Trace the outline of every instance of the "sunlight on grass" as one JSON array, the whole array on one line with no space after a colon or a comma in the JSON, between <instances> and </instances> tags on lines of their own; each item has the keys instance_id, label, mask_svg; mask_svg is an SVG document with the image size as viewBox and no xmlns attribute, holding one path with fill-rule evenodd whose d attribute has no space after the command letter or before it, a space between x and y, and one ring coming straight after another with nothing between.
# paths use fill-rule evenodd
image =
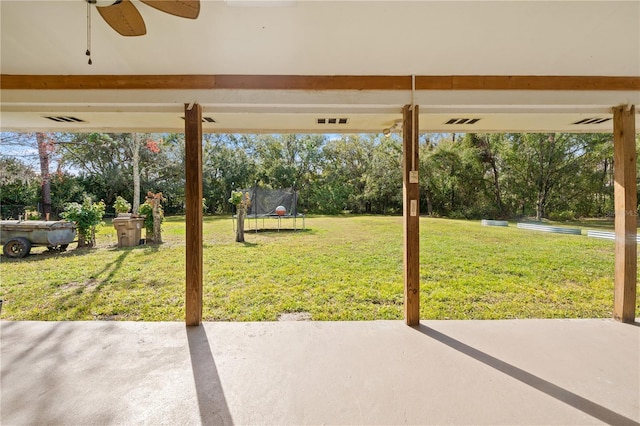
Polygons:
<instances>
[{"instance_id":1,"label":"sunlight on grass","mask_svg":"<svg viewBox=\"0 0 640 426\"><path fill-rule=\"evenodd\" d=\"M309 312L314 320L354 320L401 319L403 298L402 221L400 217L369 216L317 217L307 218L307 230L295 232L247 232L245 244L235 243L231 219L206 216L204 226L204 319L219 321L274 321L283 313ZM573 318L578 317L612 317L614 247L611 241L506 228L480 226L479 222L421 218L421 319ZM12 260L2 257L0 298L4 299L3 318L17 320L115 320L182 321L184 317L184 282L185 278L184 217L170 217L164 222L164 245L117 249L114 230L108 224L100 230L97 249L72 249L65 253L49 253L37 247L27 259ZM265 224L276 228L275 220Z\"/></svg>"}]
</instances>

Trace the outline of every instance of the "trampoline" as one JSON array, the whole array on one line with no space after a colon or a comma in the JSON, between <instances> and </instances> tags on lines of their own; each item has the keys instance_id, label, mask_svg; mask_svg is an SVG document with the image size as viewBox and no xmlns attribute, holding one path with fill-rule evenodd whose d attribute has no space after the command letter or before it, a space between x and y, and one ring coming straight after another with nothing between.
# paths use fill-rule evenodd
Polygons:
<instances>
[{"instance_id":1,"label":"trampoline","mask_svg":"<svg viewBox=\"0 0 640 426\"><path fill-rule=\"evenodd\" d=\"M248 192L251 203L246 215L245 221L249 225L245 230L258 232L259 229L267 229L265 219L273 219L277 220L277 230L288 229L298 230L298 219L302 219L302 227L299 229L305 229L305 215L297 211L298 192L293 188L271 189L255 186L251 188L241 190L243 194ZM282 228L288 221L292 227ZM251 224L255 225L252 230ZM234 232L235 230L235 219L234 222Z\"/></svg>"}]
</instances>

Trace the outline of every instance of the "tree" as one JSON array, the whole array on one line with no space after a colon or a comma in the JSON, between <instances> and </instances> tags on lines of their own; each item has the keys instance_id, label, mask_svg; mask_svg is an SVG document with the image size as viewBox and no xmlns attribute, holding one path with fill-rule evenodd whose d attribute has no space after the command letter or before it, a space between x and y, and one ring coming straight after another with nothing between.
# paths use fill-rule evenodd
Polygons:
<instances>
[{"instance_id":1,"label":"tree","mask_svg":"<svg viewBox=\"0 0 640 426\"><path fill-rule=\"evenodd\" d=\"M249 155L245 146L253 143L246 137L239 137L232 135L208 135L204 137L203 174L203 189L208 207L212 213L230 213L231 205L228 200L230 192L239 189L245 189L252 186L256 179L256 168L255 161Z\"/></svg>"},{"instance_id":2,"label":"tree","mask_svg":"<svg viewBox=\"0 0 640 426\"><path fill-rule=\"evenodd\" d=\"M464 218L509 217L515 214L551 218L610 214L613 209L613 154L611 134L459 134L454 136L442 133L421 135L420 160L421 210L430 214ZM253 187L254 183L277 188L296 186L300 194L300 208L306 212L335 213L347 210L357 213L399 213L402 208L401 140L395 135L385 139L374 135L355 135L328 138L321 135L237 135L205 134L203 164L203 186L209 213L229 213L233 207L227 202L231 191ZM67 134L2 134L3 153L10 153L17 162L6 162L5 168L27 178L3 182L0 196L3 217L17 215L8 211L8 204L35 206L38 202L38 186L49 181L50 195L48 202L44 185L41 192L45 210L59 211L66 202L82 202L84 192L96 199L103 199L110 208L118 194L135 203L138 191L164 194L163 208L169 214L182 212L184 207L184 134L166 134L162 135L111 133Z\"/></svg>"},{"instance_id":3,"label":"tree","mask_svg":"<svg viewBox=\"0 0 640 426\"><path fill-rule=\"evenodd\" d=\"M255 138L255 153L258 159L258 179L265 184L275 188L283 188L294 187L303 195L301 199L306 203L304 196L312 183L319 177L322 148L324 144L324 137L320 135L304 135L288 134L286 135L275 135L259 136Z\"/></svg>"},{"instance_id":4,"label":"tree","mask_svg":"<svg viewBox=\"0 0 640 426\"><path fill-rule=\"evenodd\" d=\"M154 193L163 192L163 211L173 214L184 211L185 193L185 165L184 134L166 134L161 137L157 136L152 140L147 142L147 149L141 152L154 154L146 164L141 173L142 185L149 191Z\"/></svg>"},{"instance_id":5,"label":"tree","mask_svg":"<svg viewBox=\"0 0 640 426\"><path fill-rule=\"evenodd\" d=\"M130 134L129 143L129 148L131 151L132 171L133 183L133 199L132 212L137 215L140 205L141 183L141 154L147 154L144 163L152 163L155 159L153 154L158 154L161 150L158 142L154 141L150 134L144 134L135 133Z\"/></svg>"},{"instance_id":6,"label":"tree","mask_svg":"<svg viewBox=\"0 0 640 426\"><path fill-rule=\"evenodd\" d=\"M496 216L504 218L508 217L509 213L503 200L502 175L502 168L503 168L501 155L504 145L504 134L467 134L464 138L465 143L476 152L477 159L483 168L483 178L487 186L494 197Z\"/></svg>"},{"instance_id":7,"label":"tree","mask_svg":"<svg viewBox=\"0 0 640 426\"><path fill-rule=\"evenodd\" d=\"M364 177L365 183L364 197L370 208L368 210L374 213L397 213L402 211L402 189L403 185L402 164L402 143L400 139L394 135L390 137L375 138L373 142L373 147L370 160L370 164Z\"/></svg>"},{"instance_id":8,"label":"tree","mask_svg":"<svg viewBox=\"0 0 640 426\"><path fill-rule=\"evenodd\" d=\"M40 167L41 189L41 196L42 212L45 218L50 216L52 209L50 172L49 168L50 160L50 154L55 148L54 142L48 138L44 133L36 133L38 152Z\"/></svg>"},{"instance_id":9,"label":"tree","mask_svg":"<svg viewBox=\"0 0 640 426\"><path fill-rule=\"evenodd\" d=\"M112 206L115 201L116 196L120 195L127 199L132 199L131 176L127 171L127 167L130 163L130 158L126 150L126 134L86 133L80 134L70 134L68 139L60 144L63 158L65 162L74 168L83 179L87 189L87 193L95 198L103 199L108 206Z\"/></svg>"},{"instance_id":10,"label":"tree","mask_svg":"<svg viewBox=\"0 0 640 426\"><path fill-rule=\"evenodd\" d=\"M491 216L495 216L496 212L488 176L488 169L482 161L486 154L486 150L467 135L453 139L457 135L441 134L428 134L420 148L420 180L422 192L424 198L422 210L430 214L441 215L457 218L473 218Z\"/></svg>"},{"instance_id":11,"label":"tree","mask_svg":"<svg viewBox=\"0 0 640 426\"><path fill-rule=\"evenodd\" d=\"M29 159L29 163L37 161L40 172L40 196L41 212L44 217L51 214L52 208L50 169L53 162L57 144L57 134L43 133L38 132L34 134L30 133L2 133L2 145L10 149L6 150L19 158Z\"/></svg>"},{"instance_id":12,"label":"tree","mask_svg":"<svg viewBox=\"0 0 640 426\"><path fill-rule=\"evenodd\" d=\"M432 211L440 215L449 215L455 211L457 211L458 203L457 193L460 173L463 168L463 162L458 148L453 140L442 140L437 143L437 145L426 148L423 152L421 160L421 173L426 194L428 195L431 208L427 207L427 211Z\"/></svg>"},{"instance_id":13,"label":"tree","mask_svg":"<svg viewBox=\"0 0 640 426\"><path fill-rule=\"evenodd\" d=\"M142 143L142 139L140 135L136 133L130 135L130 147L132 154L132 166L133 188L133 200L132 211L134 214L138 214L140 203L140 151Z\"/></svg>"},{"instance_id":14,"label":"tree","mask_svg":"<svg viewBox=\"0 0 640 426\"><path fill-rule=\"evenodd\" d=\"M603 138L589 135L558 133L549 133L545 134L507 134L510 144L505 154L505 158L508 168L510 191L519 201L519 210L524 214L528 206L533 206L536 219L540 220L547 216L550 205L569 206L569 202L585 195L587 191L585 185L587 175L585 171L594 168L599 161L596 148L604 142Z\"/></svg>"},{"instance_id":15,"label":"tree","mask_svg":"<svg viewBox=\"0 0 640 426\"><path fill-rule=\"evenodd\" d=\"M319 212L334 214L344 210L352 211L357 213L371 211L370 204L366 199L365 190L367 177L370 172L371 162L374 146L374 138L358 135L353 135L329 140L324 145L321 151L318 163L319 172L317 178L311 183L307 198L308 207Z\"/></svg>"},{"instance_id":16,"label":"tree","mask_svg":"<svg viewBox=\"0 0 640 426\"><path fill-rule=\"evenodd\" d=\"M69 135L69 139L59 143L66 163L76 168L89 184L91 194L104 199L107 205L111 206L118 195L133 201L133 212L137 212L140 200L140 194L143 189L151 190L153 177L148 174L147 169L158 170L158 164L162 164L160 145L152 139L153 135L143 135L123 133L89 133ZM141 179L146 173L147 179Z\"/></svg>"},{"instance_id":17,"label":"tree","mask_svg":"<svg viewBox=\"0 0 640 426\"><path fill-rule=\"evenodd\" d=\"M17 219L19 215L23 214L25 205L29 206L36 205L38 198L38 177L34 171L27 165L18 159L5 157L0 157L0 216L4 219L12 218Z\"/></svg>"}]
</instances>

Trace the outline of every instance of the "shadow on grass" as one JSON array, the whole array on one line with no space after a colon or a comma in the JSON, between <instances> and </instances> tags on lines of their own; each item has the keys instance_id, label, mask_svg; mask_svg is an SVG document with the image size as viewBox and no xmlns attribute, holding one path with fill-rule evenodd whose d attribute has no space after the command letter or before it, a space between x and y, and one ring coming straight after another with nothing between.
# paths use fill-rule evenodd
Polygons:
<instances>
[{"instance_id":1,"label":"shadow on grass","mask_svg":"<svg viewBox=\"0 0 640 426\"><path fill-rule=\"evenodd\" d=\"M499 359L424 325L413 327L417 331L461 353L466 355L543 393L607 424L616 425L639 425L636 421L583 397L513 365Z\"/></svg>"},{"instance_id":2,"label":"shadow on grass","mask_svg":"<svg viewBox=\"0 0 640 426\"><path fill-rule=\"evenodd\" d=\"M148 244L142 245L141 246L136 246L144 250L143 254L146 255L150 255L154 254L158 252L163 243L152 243Z\"/></svg>"},{"instance_id":3,"label":"shadow on grass","mask_svg":"<svg viewBox=\"0 0 640 426\"><path fill-rule=\"evenodd\" d=\"M98 272L91 275L92 278L96 278L111 268L111 270L107 276L103 279L101 281L100 285L112 278L115 274L121 267L124 260L131 252L131 250L126 250L121 253L115 260L111 262L106 264L103 269Z\"/></svg>"},{"instance_id":4,"label":"shadow on grass","mask_svg":"<svg viewBox=\"0 0 640 426\"><path fill-rule=\"evenodd\" d=\"M83 247L64 251L54 250L45 250L45 251L36 253L32 252L27 256L23 258L10 258L2 254L0 258L2 262L35 262L50 259L54 257L65 257L63 258L83 256L90 254L99 250L97 247Z\"/></svg>"},{"instance_id":5,"label":"shadow on grass","mask_svg":"<svg viewBox=\"0 0 640 426\"><path fill-rule=\"evenodd\" d=\"M64 293L57 297L50 305L50 309L54 310L59 313L64 312L65 320L81 320L86 319L87 312L100 293L102 289L117 273L121 268L124 261L130 253L130 249L122 252L114 261L108 263L101 269L91 275L89 280L76 286L66 287L62 287ZM104 314L96 317L95 319L110 319L112 315ZM97 278L106 273L107 275L103 278Z\"/></svg>"},{"instance_id":6,"label":"shadow on grass","mask_svg":"<svg viewBox=\"0 0 640 426\"><path fill-rule=\"evenodd\" d=\"M147 244L130 247L121 248L116 246L106 247L77 247L74 249L69 249L62 251L56 249L50 250L46 250L39 252L32 252L27 256L23 258L10 258L1 253L0 257L0 261L5 262L34 262L51 259L56 257L65 258L84 256L94 253L100 250L106 250L112 252L127 250L127 252L131 250L148 249L153 253L157 252L161 244Z\"/></svg>"}]
</instances>

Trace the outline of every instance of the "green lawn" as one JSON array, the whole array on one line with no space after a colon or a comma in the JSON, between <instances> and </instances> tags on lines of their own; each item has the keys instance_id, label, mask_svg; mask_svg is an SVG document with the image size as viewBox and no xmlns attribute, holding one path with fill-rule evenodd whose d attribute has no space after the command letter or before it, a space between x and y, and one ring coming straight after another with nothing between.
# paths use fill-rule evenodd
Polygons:
<instances>
[{"instance_id":1,"label":"green lawn","mask_svg":"<svg viewBox=\"0 0 640 426\"><path fill-rule=\"evenodd\" d=\"M231 219L207 216L204 226L204 320L249 321L276 320L281 313L308 312L314 320L350 320L401 319L403 298L402 218L385 216L307 217L307 230L295 232L247 232L245 244L235 243ZM421 218L421 318L426 319L468 319L612 317L614 242L584 237L542 233L509 228L484 227L477 221L461 221ZM87 250L72 249L65 253L49 253L37 247L26 259L10 260L2 256L0 298L4 299L2 318L17 320L156 320L181 321L184 317L184 282L185 276L184 217L172 217L164 220L164 245L115 249L115 232L110 225L103 227L98 236L98 248ZM268 218L266 224L275 227L276 221Z\"/></svg>"}]
</instances>

